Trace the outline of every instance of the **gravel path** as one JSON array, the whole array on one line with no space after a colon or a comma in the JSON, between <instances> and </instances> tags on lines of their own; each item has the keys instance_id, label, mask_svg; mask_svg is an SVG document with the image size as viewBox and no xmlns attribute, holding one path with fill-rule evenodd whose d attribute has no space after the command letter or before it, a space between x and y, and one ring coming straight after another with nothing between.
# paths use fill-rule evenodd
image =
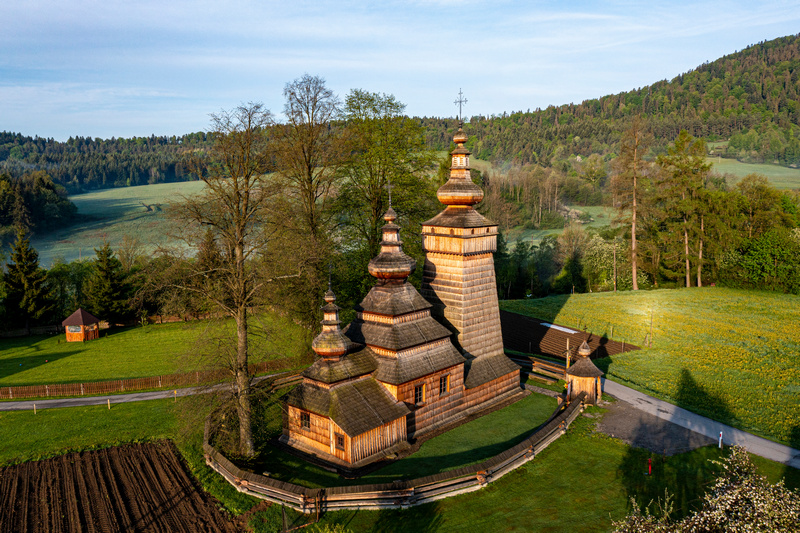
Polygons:
<instances>
[{"instance_id":1,"label":"gravel path","mask_svg":"<svg viewBox=\"0 0 800 533\"><path fill-rule=\"evenodd\" d=\"M739 445L756 455L800 469L800 451L754 435L696 414L607 379L603 379L603 391L629 405L637 411L649 416L640 419L641 425L632 420L628 423L617 419L627 416L631 418L636 416L634 411L628 410L626 415L625 406L620 407L621 414L616 416L612 415L607 426L612 434L615 430L618 438L650 442L658 449L653 451L662 452L667 442L679 443L680 430L663 425L666 423L717 442L721 431L725 445ZM686 447L691 442L702 442L690 434L686 434ZM664 444L659 444L658 433L666 440ZM662 422L654 421L659 418Z\"/></svg>"}]
</instances>

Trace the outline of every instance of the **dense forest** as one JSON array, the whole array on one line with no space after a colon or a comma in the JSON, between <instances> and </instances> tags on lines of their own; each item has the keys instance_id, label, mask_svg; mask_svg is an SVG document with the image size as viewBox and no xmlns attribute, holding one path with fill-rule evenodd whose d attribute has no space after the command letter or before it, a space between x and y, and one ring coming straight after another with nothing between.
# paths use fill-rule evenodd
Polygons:
<instances>
[{"instance_id":1,"label":"dense forest","mask_svg":"<svg viewBox=\"0 0 800 533\"><path fill-rule=\"evenodd\" d=\"M176 137L154 136L146 137L98 139L75 137L63 142L37 137L27 137L16 133L0 132L0 170L17 177L32 171L42 171L47 173L54 183L61 185L71 194L97 189L180 181L197 178L188 174L185 165L185 154L198 149L203 150L209 147L208 134L201 132Z\"/></svg>"},{"instance_id":2,"label":"dense forest","mask_svg":"<svg viewBox=\"0 0 800 533\"><path fill-rule=\"evenodd\" d=\"M636 114L646 117L656 141L654 151L663 153L668 143L682 130L708 141L730 140L726 149L718 154L724 157L734 157L749 162L775 162L786 165L800 165L800 34L760 43L700 66L669 81L664 80L642 88L573 104L551 106L546 109L484 117L473 117L464 127L470 138L468 145L476 157L499 163L523 164L532 163L550 166L572 154L587 157L594 153L613 156L622 133ZM441 150L447 147L453 131L453 121L427 117L421 121L426 128L429 146Z\"/></svg>"}]
</instances>

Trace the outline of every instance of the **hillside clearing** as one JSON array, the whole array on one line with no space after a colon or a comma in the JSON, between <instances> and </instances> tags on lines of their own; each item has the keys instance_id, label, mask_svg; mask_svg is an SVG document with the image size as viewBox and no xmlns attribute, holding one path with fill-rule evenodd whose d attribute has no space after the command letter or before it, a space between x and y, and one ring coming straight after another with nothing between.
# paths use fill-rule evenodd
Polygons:
<instances>
[{"instance_id":1,"label":"hillside clearing","mask_svg":"<svg viewBox=\"0 0 800 533\"><path fill-rule=\"evenodd\" d=\"M118 248L125 236L136 239L142 243L144 252L151 252L159 246L176 244L169 238L170 225L164 211L168 204L181 200L181 196L190 196L201 192L205 185L199 181L190 181L108 189L72 196L68 198L77 206L80 219L77 223L58 230L37 236L30 241L39 253L40 264L48 269L57 257L69 261L81 258L95 258L94 248L100 248L106 240L114 250Z\"/></svg>"}]
</instances>

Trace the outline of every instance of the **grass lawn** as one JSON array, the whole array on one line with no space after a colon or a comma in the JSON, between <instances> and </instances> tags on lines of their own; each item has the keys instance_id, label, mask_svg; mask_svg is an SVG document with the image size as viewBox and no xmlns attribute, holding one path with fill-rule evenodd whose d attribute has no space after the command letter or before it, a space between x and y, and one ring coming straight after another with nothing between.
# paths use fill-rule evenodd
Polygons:
<instances>
[{"instance_id":1,"label":"grass lawn","mask_svg":"<svg viewBox=\"0 0 800 533\"><path fill-rule=\"evenodd\" d=\"M102 330L100 339L83 343L66 343L63 335L0 339L0 386L32 385L98 381L153 376L200 369L210 366L212 356L208 354L211 339L221 331L233 335L233 323L229 320L223 322L206 320L181 323L159 324ZM299 356L305 349L303 342L304 330L292 322L279 316L262 314L253 316L251 332L252 339L251 362L282 357Z\"/></svg>"},{"instance_id":2,"label":"grass lawn","mask_svg":"<svg viewBox=\"0 0 800 533\"><path fill-rule=\"evenodd\" d=\"M263 403L256 420L261 420L257 437L260 455L257 462L249 466L256 473L270 472L271 477L312 488L330 486L388 483L401 479L412 479L446 471L486 460L512 447L531 435L536 427L545 422L556 409L557 403L555 399L537 394L532 394L522 400L501 410L476 419L424 443L418 452L358 479L346 480L333 473L309 464L269 444L268 440L281 434L281 416L278 394Z\"/></svg>"},{"instance_id":3,"label":"grass lawn","mask_svg":"<svg viewBox=\"0 0 800 533\"><path fill-rule=\"evenodd\" d=\"M630 448L619 441L591 432L592 420L580 416L568 432L532 461L480 491L405 510L371 512L344 511L324 514L323 523L341 523L353 531L592 531L609 531L612 518L619 518L627 513L629 495L645 503L663 494L665 486L678 497L678 506L695 501L711 478L715 468L706 459L718 457L718 451L713 447L670 457L662 464L660 456L654 454L654 477L643 476L649 452ZM206 489L234 514L240 514L254 507L260 501L237 492L218 475L205 466L200 448L203 406L195 399L184 398L177 401L163 400L113 405L111 411L104 406L42 410L35 415L31 412L0 412L0 465L52 456L72 450L83 450L134 441L169 438L175 441L190 469ZM800 487L800 472L772 462L755 458L756 465L773 482L784 476L790 489ZM250 523L258 531L280 531L281 506L273 506L252 516ZM291 520L298 526L310 518L287 511Z\"/></svg>"},{"instance_id":4,"label":"grass lawn","mask_svg":"<svg viewBox=\"0 0 800 533\"><path fill-rule=\"evenodd\" d=\"M193 181L108 189L72 196L70 200L77 206L79 215L85 218L70 226L37 236L30 242L38 252L41 265L47 269L58 256L69 261L82 257L95 258L94 248L103 246L104 241L108 241L113 249L117 248L124 236L134 237L144 244L146 251L153 251L160 245L174 244L168 238L168 221L163 210L170 202L180 201L180 195L190 196L203 190L204 184L199 181ZM154 206L150 212L141 203L152 206L159 204L160 208Z\"/></svg>"},{"instance_id":5,"label":"grass lawn","mask_svg":"<svg viewBox=\"0 0 800 533\"><path fill-rule=\"evenodd\" d=\"M800 169L792 168L769 164L752 164L740 162L734 159L729 159L713 157L707 159L708 162L713 163L713 171L723 174L730 174L736 177L728 183L733 185L746 175L753 173L761 174L767 177L774 188L781 189L795 189L800 188Z\"/></svg>"},{"instance_id":6,"label":"grass lawn","mask_svg":"<svg viewBox=\"0 0 800 533\"><path fill-rule=\"evenodd\" d=\"M649 331L652 311L654 347L610 357L596 363L613 379L703 415L799 448L800 444L800 339L797 334L800 321L800 297L775 293L709 287L687 289L565 295L532 300L500 302L503 309L590 331L598 335L609 335L613 325L614 338L642 346Z\"/></svg>"}]
</instances>

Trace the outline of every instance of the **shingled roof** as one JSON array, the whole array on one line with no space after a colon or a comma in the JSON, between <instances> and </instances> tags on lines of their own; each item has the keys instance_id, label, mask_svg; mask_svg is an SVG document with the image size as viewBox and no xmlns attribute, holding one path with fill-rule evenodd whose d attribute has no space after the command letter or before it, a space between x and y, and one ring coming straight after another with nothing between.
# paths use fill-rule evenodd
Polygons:
<instances>
[{"instance_id":1,"label":"shingled roof","mask_svg":"<svg viewBox=\"0 0 800 533\"><path fill-rule=\"evenodd\" d=\"M569 367L566 372L569 375L577 377L599 377L604 374L591 360L589 357L579 357L576 362Z\"/></svg>"},{"instance_id":2,"label":"shingled roof","mask_svg":"<svg viewBox=\"0 0 800 533\"><path fill-rule=\"evenodd\" d=\"M355 307L355 311L364 311L387 316L396 316L430 308L433 306L419 294L414 286L407 282L400 283L394 282L383 282L373 287L359 305Z\"/></svg>"},{"instance_id":3,"label":"shingled roof","mask_svg":"<svg viewBox=\"0 0 800 533\"><path fill-rule=\"evenodd\" d=\"M497 226L472 208L449 206L443 211L431 219L423 223L423 226L454 227L455 228L471 228L493 226Z\"/></svg>"},{"instance_id":4,"label":"shingled roof","mask_svg":"<svg viewBox=\"0 0 800 533\"><path fill-rule=\"evenodd\" d=\"M494 355L483 356L468 361L465 370L465 388L473 388L497 379L510 373L519 370L519 366L513 362L502 352Z\"/></svg>"},{"instance_id":5,"label":"shingled roof","mask_svg":"<svg viewBox=\"0 0 800 533\"><path fill-rule=\"evenodd\" d=\"M395 324L388 324L369 322L357 319L352 322L344 332L349 339L356 343L380 347L396 351L430 342L451 336L451 332L432 317L428 316L418 318L412 321Z\"/></svg>"},{"instance_id":6,"label":"shingled roof","mask_svg":"<svg viewBox=\"0 0 800 533\"><path fill-rule=\"evenodd\" d=\"M381 385L371 378L366 378L334 387L328 391L318 387L305 383L295 388L289 395L288 404L331 418L349 437L354 437L398 419L407 415L411 411L404 403L395 401Z\"/></svg>"},{"instance_id":7,"label":"shingled roof","mask_svg":"<svg viewBox=\"0 0 800 533\"><path fill-rule=\"evenodd\" d=\"M465 359L452 344L448 343L441 346L414 354L410 354L395 358L376 356L377 364L377 370L373 375L377 380L394 385L398 385L459 364L463 364Z\"/></svg>"},{"instance_id":8,"label":"shingled roof","mask_svg":"<svg viewBox=\"0 0 800 533\"><path fill-rule=\"evenodd\" d=\"M374 354L369 348L362 348L361 350L351 353L344 357L338 360L329 360L322 358L319 359L302 373L304 377L328 384L335 383L369 374L377 368L377 364L374 358Z\"/></svg>"},{"instance_id":9,"label":"shingled roof","mask_svg":"<svg viewBox=\"0 0 800 533\"><path fill-rule=\"evenodd\" d=\"M74 326L94 324L99 324L100 320L96 317L82 308L78 308L77 310L64 320L62 322L62 326Z\"/></svg>"}]
</instances>

